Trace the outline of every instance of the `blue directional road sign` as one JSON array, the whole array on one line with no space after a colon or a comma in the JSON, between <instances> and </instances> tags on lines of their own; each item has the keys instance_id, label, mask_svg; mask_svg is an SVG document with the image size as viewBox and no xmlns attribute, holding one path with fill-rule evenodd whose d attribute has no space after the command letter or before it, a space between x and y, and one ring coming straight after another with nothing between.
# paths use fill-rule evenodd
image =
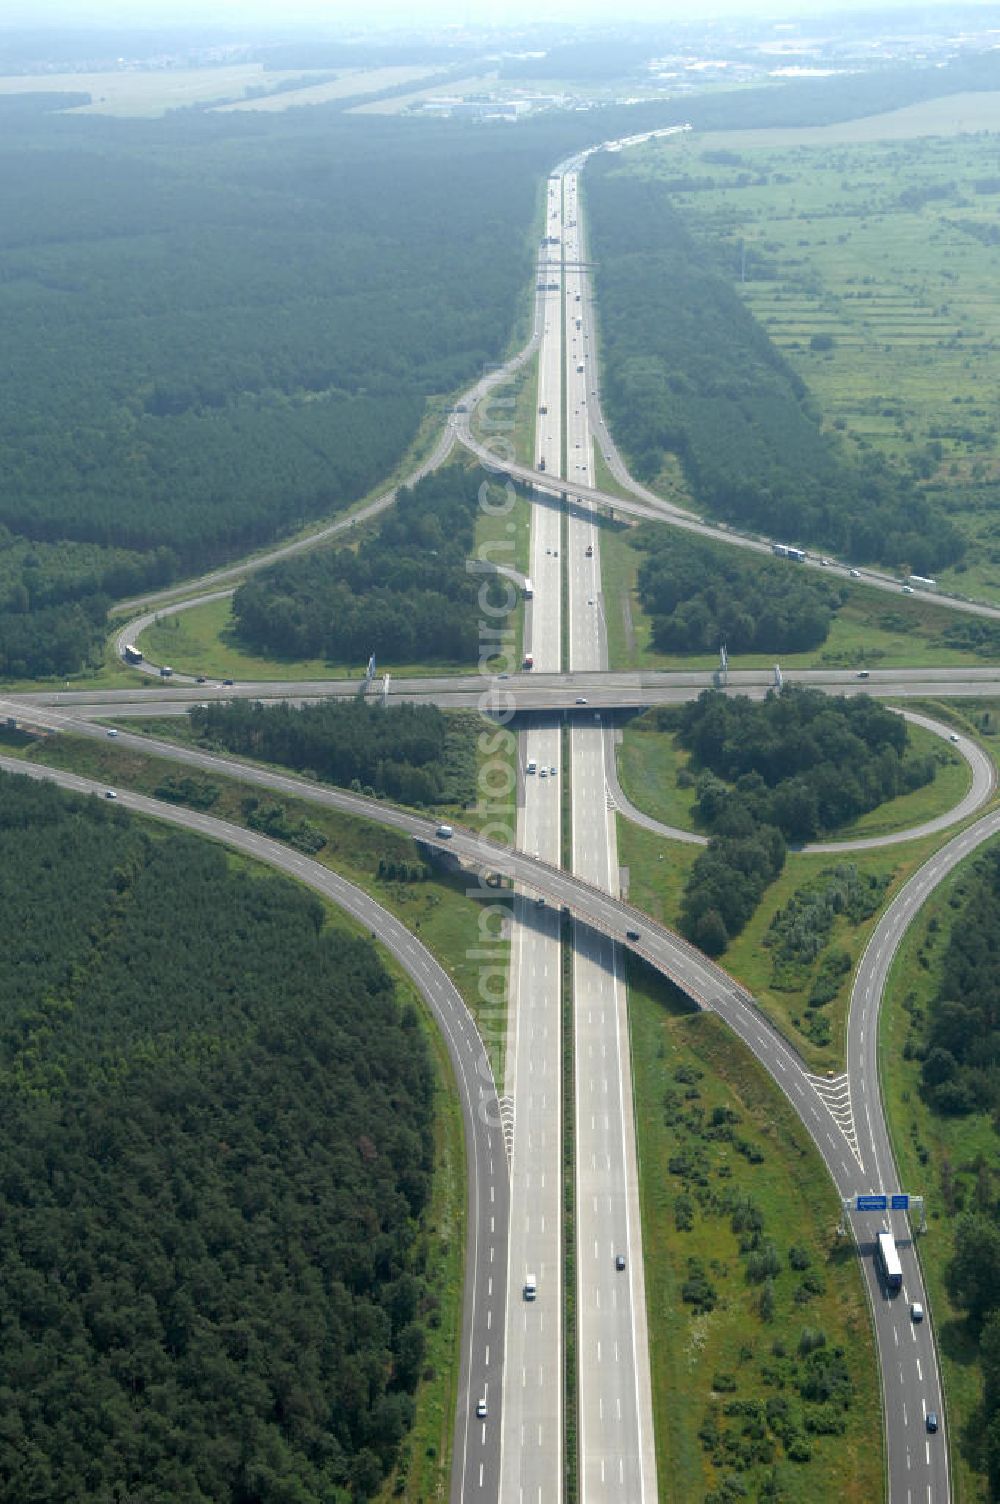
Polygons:
<instances>
[{"instance_id":1,"label":"blue directional road sign","mask_svg":"<svg viewBox=\"0 0 1000 1504\"><path fill-rule=\"evenodd\" d=\"M902 1193L892 1194L891 1201L891 1209L905 1211L909 1209L910 1198L908 1194Z\"/></svg>"},{"instance_id":2,"label":"blue directional road sign","mask_svg":"<svg viewBox=\"0 0 1000 1504\"><path fill-rule=\"evenodd\" d=\"M871 1195L856 1195L856 1211L872 1211L883 1210L887 1209L888 1199L885 1194L875 1194Z\"/></svg>"}]
</instances>

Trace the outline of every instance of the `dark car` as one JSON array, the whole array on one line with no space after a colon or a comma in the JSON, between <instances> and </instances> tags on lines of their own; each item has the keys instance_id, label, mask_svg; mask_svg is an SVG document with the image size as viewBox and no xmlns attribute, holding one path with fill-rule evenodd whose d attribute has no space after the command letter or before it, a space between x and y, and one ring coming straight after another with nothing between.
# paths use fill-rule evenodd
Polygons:
<instances>
[{"instance_id":1,"label":"dark car","mask_svg":"<svg viewBox=\"0 0 1000 1504\"><path fill-rule=\"evenodd\" d=\"M640 932L633 929L626 930L627 939L631 941L638 941L641 937Z\"/></svg>"},{"instance_id":2,"label":"dark car","mask_svg":"<svg viewBox=\"0 0 1000 1504\"><path fill-rule=\"evenodd\" d=\"M207 682L206 676L200 675L195 679L198 684L203 684Z\"/></svg>"},{"instance_id":3,"label":"dark car","mask_svg":"<svg viewBox=\"0 0 1000 1504\"><path fill-rule=\"evenodd\" d=\"M938 1414L934 1411L928 1411L926 1417L926 1430L930 1433L936 1433L938 1429Z\"/></svg>"},{"instance_id":4,"label":"dark car","mask_svg":"<svg viewBox=\"0 0 1000 1504\"><path fill-rule=\"evenodd\" d=\"M229 687L234 686L234 680L231 678L225 678L222 682L224 686Z\"/></svg>"}]
</instances>

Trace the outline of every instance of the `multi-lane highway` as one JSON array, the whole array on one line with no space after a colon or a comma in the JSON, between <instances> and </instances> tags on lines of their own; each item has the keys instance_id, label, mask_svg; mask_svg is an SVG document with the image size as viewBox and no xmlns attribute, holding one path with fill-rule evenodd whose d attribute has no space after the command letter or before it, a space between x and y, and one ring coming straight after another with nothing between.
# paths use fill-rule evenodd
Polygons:
<instances>
[{"instance_id":1,"label":"multi-lane highway","mask_svg":"<svg viewBox=\"0 0 1000 1504\"><path fill-rule=\"evenodd\" d=\"M727 693L762 699L774 686L774 674L763 670L729 671L724 687L716 674L708 671L679 670L557 673L523 672L487 679L477 675L393 677L389 686L388 703L429 701L445 708L474 708L497 714L562 711L581 715L581 700L593 711L641 709L660 704L680 704L715 686ZM218 699L307 702L327 698L355 698L362 689L360 678L346 679L243 681L227 687L217 680L192 687L170 681L153 688L123 684L121 689L50 690L10 693L5 697L27 714L35 705L65 709L84 716L185 714L193 704ZM873 670L863 680L855 670L808 669L783 671L784 683L811 686L836 695L869 694L886 700L990 698L1000 695L1000 667L958 667ZM598 625L604 629L600 595L595 596Z\"/></svg>"},{"instance_id":2,"label":"multi-lane highway","mask_svg":"<svg viewBox=\"0 0 1000 1504\"><path fill-rule=\"evenodd\" d=\"M657 1493L635 1133L633 1119L627 1000L621 946L584 926L576 926L573 951L575 1187L579 1488L582 1504L609 1504L625 1498L638 1504L655 1504ZM613 736L596 713L575 718L570 730L572 870L617 897L620 889L615 820L608 806L604 776L605 742ZM565 174L565 357L567 474L572 481L591 475L593 451L587 404L590 332L584 313L585 280L577 173ZM607 669L607 650L600 606L600 535L588 506L569 509L566 556L569 666L572 673Z\"/></svg>"},{"instance_id":3,"label":"multi-lane highway","mask_svg":"<svg viewBox=\"0 0 1000 1504\"><path fill-rule=\"evenodd\" d=\"M546 261L558 261L557 289L538 296L533 338L507 367L488 373L465 400L421 472L440 462L455 436L486 463L534 485L531 600L526 641L535 669L486 684L479 676L394 681L389 697L530 713L521 744L517 851L456 830L446 849L459 861L509 875L519 890L513 949L512 1035L505 1091L515 1102L509 1184L499 1107L480 1040L451 984L404 928L332 873L263 837L123 792L124 804L235 844L312 883L379 932L417 981L445 1030L462 1093L470 1158L470 1241L452 1499L559 1500L562 1487L561 1003L559 909L573 916L580 1481L583 1500L652 1500L656 1491L621 952L627 945L727 1022L761 1061L799 1112L841 1196L899 1188L881 1106L877 1062L877 1012L892 954L919 904L961 856L1000 830L1000 814L988 815L943 847L905 887L875 932L857 976L849 1024L847 1071L838 1081L815 1080L739 984L691 946L622 901L608 791L613 753L597 711L683 700L715 681L710 674L611 674L606 672L596 507L662 519L734 545L769 552L770 543L709 526L641 491L630 500L593 488L594 435L619 483L634 488L601 422L591 355L589 290L583 277L578 184L570 163L549 186ZM919 1329L907 1320L912 1299L929 1309L904 1220L896 1218L906 1288L895 1301L883 1296L870 1257L865 1260L883 1376L890 1500L946 1504L949 1489L945 1438L924 1433L924 1412L943 1409L930 1318ZM196 700L240 694L300 700L358 693L357 680L10 696L3 709L23 721L102 736L89 717L182 713ZM379 820L435 845L433 823L338 790L122 731L118 743ZM518 466L471 437L470 412L539 348L538 444L532 466ZM836 693L875 693L892 698L991 694L1000 688L1000 669L786 672L785 682L810 682ZM314 544L392 503L390 492L329 529L198 583L220 595L251 568ZM571 789L572 873L562 869L560 794L565 777ZM728 692L765 694L772 675L729 673ZM1 759L0 765L83 788L86 780ZM557 712L569 712L571 765L563 770ZM953 609L999 618L998 608L928 595ZM992 774L974 764L973 799L992 791ZM570 672L561 671L563 565ZM899 581L864 570L865 582L898 593ZM864 1252L875 1228L854 1218L854 1230ZM538 1278L537 1298L523 1300L524 1279ZM489 1402L485 1421L473 1413L480 1397ZM514 1205L508 1241L508 1188Z\"/></svg>"},{"instance_id":4,"label":"multi-lane highway","mask_svg":"<svg viewBox=\"0 0 1000 1504\"><path fill-rule=\"evenodd\" d=\"M522 889L515 899L511 944L508 1070L503 1095L512 1104L511 1209L507 1323L507 1360L504 1391L501 1497L505 1504L557 1504L562 1497L563 1449L562 1022L560 922L558 912L541 907ZM517 845L557 866L561 864L561 736L557 717L532 717L519 735ZM554 502L532 508L530 575L534 597L525 603L524 649L539 673L561 671L560 510ZM536 436L537 462L560 474L562 419L560 290L548 287L548 273L539 273L541 318ZM561 204L551 184L546 205L546 249L561 233ZM527 1298L529 1276L535 1283L534 1297Z\"/></svg>"},{"instance_id":5,"label":"multi-lane highway","mask_svg":"<svg viewBox=\"0 0 1000 1504\"><path fill-rule=\"evenodd\" d=\"M601 935L632 948L702 1006L716 1010L771 1073L798 1112L816 1144L842 1197L862 1191L894 1190L892 1161L885 1153L886 1136L873 1048L874 1031L871 1016L856 1037L867 1041L871 1054L855 1060L845 1081L817 1081L756 1006L746 990L690 945L613 895L534 856L456 829L446 848L472 869L502 872L528 892L544 897L549 907L561 907ZM408 833L430 845L436 845L433 822L373 800L230 759L123 731L117 741L122 748L148 751L202 771L239 777L241 781L374 819ZM900 1464L912 1471L914 1452L913 1414L901 1385L885 1387L887 1427L912 1443ZM41 708L37 716L54 729L72 729L86 736L104 736L98 726ZM890 1373L898 1330L887 1326L881 1308L875 1305L883 1373ZM965 841L964 850L997 831L1000 815L992 815L963 833L946 851ZM920 1373L925 1395L939 1396L933 1349L922 1357ZM915 1261L907 1273L908 1297L928 1306ZM156 815L165 813L157 801L145 801L135 806ZM938 1483L925 1498L940 1504L948 1497ZM869 1008L878 1009L881 980L872 986ZM874 947L878 962L888 965L885 950ZM32 768L34 776L48 776L50 769ZM943 1467L934 1453L928 1466ZM0 763L21 770L24 764Z\"/></svg>"}]
</instances>

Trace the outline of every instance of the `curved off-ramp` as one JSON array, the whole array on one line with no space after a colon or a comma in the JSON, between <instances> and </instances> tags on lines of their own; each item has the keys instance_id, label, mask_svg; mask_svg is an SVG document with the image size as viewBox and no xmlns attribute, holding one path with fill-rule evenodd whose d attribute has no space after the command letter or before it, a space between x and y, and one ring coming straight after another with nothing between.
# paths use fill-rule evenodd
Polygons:
<instances>
[{"instance_id":1,"label":"curved off-ramp","mask_svg":"<svg viewBox=\"0 0 1000 1504\"><path fill-rule=\"evenodd\" d=\"M966 736L952 743L953 731L947 726L917 712L898 711L909 721L948 741L964 758L971 770L971 784L961 800L949 810L916 826L882 835L837 841L807 843L794 849L807 854L816 853L835 855L901 844L944 831L974 815L995 793L997 776L996 767L992 759L980 745ZM621 785L615 752L608 740L605 763L608 793L619 813L632 823L670 840L701 846L707 845L709 838L699 833L666 824L637 807L626 795Z\"/></svg>"}]
</instances>

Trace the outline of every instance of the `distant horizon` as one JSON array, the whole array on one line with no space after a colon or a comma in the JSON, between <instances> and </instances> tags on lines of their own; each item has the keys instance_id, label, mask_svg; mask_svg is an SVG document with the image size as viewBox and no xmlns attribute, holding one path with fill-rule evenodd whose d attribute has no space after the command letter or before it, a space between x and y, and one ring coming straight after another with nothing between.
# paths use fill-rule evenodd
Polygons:
<instances>
[{"instance_id":1,"label":"distant horizon","mask_svg":"<svg viewBox=\"0 0 1000 1504\"><path fill-rule=\"evenodd\" d=\"M445 26L478 31L525 26L567 25L620 27L631 24L668 25L672 22L734 21L783 22L870 13L874 19L892 12L913 11L908 0L838 0L774 0L762 7L758 0L714 0L709 9L695 0L630 0L625 9L609 10L607 0L548 0L543 12L531 6L528 0L503 0L490 12L465 0L436 0L415 18L413 7L391 0L376 0L370 5L346 9L335 0L290 0L290 5L277 7L272 0L211 0L208 7L195 0L151 0L92 0L85 15L73 0L35 0L21 14L9 12L0 22L0 33L38 30L57 25L78 33L124 27L136 30L180 30L194 26L203 33L221 27L236 31L262 27L281 31L305 26L372 35L388 30L403 30L411 35ZM941 17L949 11L1000 15L1000 7L991 0L945 0L918 8L913 17L913 28L919 31L933 17Z\"/></svg>"}]
</instances>

